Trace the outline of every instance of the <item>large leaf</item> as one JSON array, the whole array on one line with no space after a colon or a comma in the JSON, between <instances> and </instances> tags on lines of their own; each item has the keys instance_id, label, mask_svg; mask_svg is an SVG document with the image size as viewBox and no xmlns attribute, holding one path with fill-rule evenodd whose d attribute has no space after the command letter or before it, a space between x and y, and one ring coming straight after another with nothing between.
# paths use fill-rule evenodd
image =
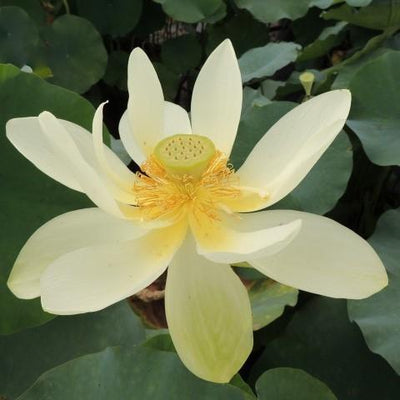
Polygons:
<instances>
[{"instance_id":1,"label":"large leaf","mask_svg":"<svg viewBox=\"0 0 400 400\"><path fill-rule=\"evenodd\" d=\"M298 58L298 61L304 61L320 57L324 55L333 47L340 43L344 32L344 28L348 25L346 22L341 21L333 26L328 27L324 29L315 41L304 48Z\"/></svg>"},{"instance_id":2,"label":"large leaf","mask_svg":"<svg viewBox=\"0 0 400 400\"><path fill-rule=\"evenodd\" d=\"M67 400L74 399L97 400L115 399L188 400L245 400L247 394L235 386L228 384L221 385L204 381L191 374L183 365L175 353L168 351L160 351L146 346L138 347L119 347L109 348L102 352L82 357L66 363L46 373L26 392L17 400L41 400L48 399Z\"/></svg>"},{"instance_id":3,"label":"large leaf","mask_svg":"<svg viewBox=\"0 0 400 400\"><path fill-rule=\"evenodd\" d=\"M283 285L270 279L263 279L255 282L249 289L249 296L251 304L253 319L253 329L258 330L266 326L282 315L286 306L295 306L297 302L298 290L288 286Z\"/></svg>"},{"instance_id":4,"label":"large leaf","mask_svg":"<svg viewBox=\"0 0 400 400\"><path fill-rule=\"evenodd\" d=\"M247 12L239 12L230 19L219 24L209 24L206 28L207 34L206 51L208 55L224 40L228 38L232 41L236 54L238 57L248 50L265 45L269 40L268 29L266 25L256 20Z\"/></svg>"},{"instance_id":5,"label":"large leaf","mask_svg":"<svg viewBox=\"0 0 400 400\"><path fill-rule=\"evenodd\" d=\"M257 19L266 23L275 22L282 18L286 18L294 20L303 16L306 14L309 8L313 3L319 1L311 0L238 0L234 0L238 7L246 9ZM327 0L323 0L324 3Z\"/></svg>"},{"instance_id":6,"label":"large leaf","mask_svg":"<svg viewBox=\"0 0 400 400\"><path fill-rule=\"evenodd\" d=\"M0 0L0 7L7 6L15 6L23 9L33 20L39 24L44 24L46 20L46 16L44 8L39 1L25 0Z\"/></svg>"},{"instance_id":7,"label":"large leaf","mask_svg":"<svg viewBox=\"0 0 400 400\"><path fill-rule=\"evenodd\" d=\"M272 341L268 341L264 352L253 368L252 375L252 381L268 368L284 367L301 368L327 384L340 400L357 400L396 399L400 390L400 379L387 363L380 357L369 351L357 326L348 321L345 300L330 299L321 297L313 297L300 307L290 321L281 335Z\"/></svg>"},{"instance_id":8,"label":"large leaf","mask_svg":"<svg viewBox=\"0 0 400 400\"><path fill-rule=\"evenodd\" d=\"M268 43L266 46L249 50L240 57L239 61L239 65L241 72L243 82L245 83L255 78L261 78L273 75L274 73L290 63L296 60L298 53L301 48L301 46L297 44L289 42L283 42L281 43Z\"/></svg>"},{"instance_id":9,"label":"large leaf","mask_svg":"<svg viewBox=\"0 0 400 400\"><path fill-rule=\"evenodd\" d=\"M323 214L331 210L346 189L352 168L352 150L350 142L345 134L341 132L302 182L287 196L274 206L274 208L288 208ZM274 102L261 107L252 106L242 117L231 157L232 164L237 168L242 164L253 147L277 120L293 108L297 104L288 102Z\"/></svg>"},{"instance_id":10,"label":"large leaf","mask_svg":"<svg viewBox=\"0 0 400 400\"><path fill-rule=\"evenodd\" d=\"M39 39L38 31L34 22L25 11L17 7L0 7L0 63L12 63L21 66L28 63L29 58L31 54L35 49L38 43Z\"/></svg>"},{"instance_id":11,"label":"large leaf","mask_svg":"<svg viewBox=\"0 0 400 400\"><path fill-rule=\"evenodd\" d=\"M107 53L100 35L91 23L86 19L71 15L63 15L55 20L51 25L42 31L42 34L45 45L44 54L45 59L52 72L53 76L50 80L53 83L81 93L85 92L94 84L103 77L107 64Z\"/></svg>"},{"instance_id":12,"label":"large leaf","mask_svg":"<svg viewBox=\"0 0 400 400\"><path fill-rule=\"evenodd\" d=\"M188 34L176 38L170 39L164 42L161 47L161 57L164 64L172 71L179 74L183 74L187 72L187 70L196 68L200 63L202 55L202 48L196 36L192 34Z\"/></svg>"},{"instance_id":13,"label":"large leaf","mask_svg":"<svg viewBox=\"0 0 400 400\"><path fill-rule=\"evenodd\" d=\"M102 34L109 34L115 37L122 36L130 32L136 25L140 17L142 9L142 0L77 0L77 6L79 15L91 21Z\"/></svg>"},{"instance_id":14,"label":"large leaf","mask_svg":"<svg viewBox=\"0 0 400 400\"><path fill-rule=\"evenodd\" d=\"M189 23L193 23L198 22L212 16L223 7L223 0L153 0L162 5L164 12L176 20Z\"/></svg>"},{"instance_id":15,"label":"large leaf","mask_svg":"<svg viewBox=\"0 0 400 400\"><path fill-rule=\"evenodd\" d=\"M356 10L349 5L345 4L337 8L332 8L323 15L325 19L334 19L349 22L355 25L372 29L385 29L394 26L398 26L400 23L400 3L396 0L374 0L370 5Z\"/></svg>"},{"instance_id":16,"label":"large leaf","mask_svg":"<svg viewBox=\"0 0 400 400\"><path fill-rule=\"evenodd\" d=\"M5 137L5 124L10 118L37 115L44 110L49 110L57 116L90 128L94 110L90 103L76 94L48 83L32 74L21 72L15 67L8 65L0 65L0 146L1 150L0 165L0 182L1 188L0 205L1 209L0 218L1 233L0 238L0 252L1 256L0 273L0 333L10 333L28 327L38 325L53 317L42 312L39 301L25 301L15 298L6 287L6 281L14 261L23 244L38 227L53 217L67 211L84 207L89 204L83 195L63 187L39 171L16 150Z\"/></svg>"},{"instance_id":17,"label":"large leaf","mask_svg":"<svg viewBox=\"0 0 400 400\"><path fill-rule=\"evenodd\" d=\"M369 158L378 165L389 165L400 164L400 104L399 100L400 82L397 75L400 68L400 52L390 51L370 62L358 70L351 80L349 86L353 98L351 112L347 123L360 139Z\"/></svg>"},{"instance_id":18,"label":"large leaf","mask_svg":"<svg viewBox=\"0 0 400 400\"><path fill-rule=\"evenodd\" d=\"M15 398L32 385L39 376L44 372L67 361L83 355L100 351L109 346L122 345L133 345L141 342L145 339L144 330L139 320L133 312L128 303L124 301L99 312L67 317L59 317L42 326L12 335L0 337L0 371L0 395L5 395L8 399Z\"/></svg>"},{"instance_id":19,"label":"large leaf","mask_svg":"<svg viewBox=\"0 0 400 400\"><path fill-rule=\"evenodd\" d=\"M290 368L276 368L265 372L256 382L256 388L259 400L337 400L335 396L326 385L302 370Z\"/></svg>"},{"instance_id":20,"label":"large leaf","mask_svg":"<svg viewBox=\"0 0 400 400\"><path fill-rule=\"evenodd\" d=\"M400 209L387 211L380 219L375 232L369 240L370 244L375 248L388 270L389 278L389 286L382 291L371 297L365 300L353 301L348 302L349 317L359 325L370 349L384 357L396 371L400 375L400 314L399 310L400 298Z\"/></svg>"}]
</instances>

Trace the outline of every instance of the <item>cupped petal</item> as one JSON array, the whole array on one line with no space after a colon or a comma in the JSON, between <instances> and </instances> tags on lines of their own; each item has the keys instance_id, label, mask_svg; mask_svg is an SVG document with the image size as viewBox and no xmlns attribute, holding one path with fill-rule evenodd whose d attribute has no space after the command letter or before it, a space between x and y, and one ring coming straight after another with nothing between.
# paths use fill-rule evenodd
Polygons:
<instances>
[{"instance_id":1,"label":"cupped petal","mask_svg":"<svg viewBox=\"0 0 400 400\"><path fill-rule=\"evenodd\" d=\"M241 76L235 53L230 40L227 39L220 44L210 55L203 66L198 76L194 86L191 105L191 117L193 133L209 137L215 144L217 149L229 156L235 139L240 118L242 103L242 87Z\"/></svg>"},{"instance_id":2,"label":"cupped petal","mask_svg":"<svg viewBox=\"0 0 400 400\"><path fill-rule=\"evenodd\" d=\"M165 101L164 103L163 124L163 131L160 140L165 137L180 133L187 134L191 133L192 131L188 114L182 107L173 103ZM125 111L120 120L119 129L120 136L124 138L123 143L131 158L139 165L140 165L146 160L147 156L136 140L132 133L130 124L128 118L128 110Z\"/></svg>"},{"instance_id":3,"label":"cupped petal","mask_svg":"<svg viewBox=\"0 0 400 400\"><path fill-rule=\"evenodd\" d=\"M128 123L129 129L120 129L120 137L127 151L136 163L140 164L145 160L136 158L142 153L146 157L151 154L156 144L161 140L163 131L164 111L164 101L162 89L156 72L151 62L143 50L139 48L135 48L131 53L128 64L128 86L129 96L127 112L127 118L124 122L124 124ZM140 148L140 152L136 149Z\"/></svg>"},{"instance_id":4,"label":"cupped petal","mask_svg":"<svg viewBox=\"0 0 400 400\"><path fill-rule=\"evenodd\" d=\"M104 244L87 247L66 254L53 261L42 275L40 282L42 308L51 313L63 315L83 313L97 311L132 295L146 287L156 279L164 272L173 256L181 244L186 233L186 221L183 220L171 227L155 230L137 239L117 243Z\"/></svg>"},{"instance_id":5,"label":"cupped petal","mask_svg":"<svg viewBox=\"0 0 400 400\"><path fill-rule=\"evenodd\" d=\"M197 249L198 253L214 262L231 263L236 263L245 261L250 257L260 257L264 255L273 254L288 245L298 233L301 228L301 220L295 220L288 223L278 223L275 225L262 226L257 222L261 219L265 219L265 212L258 213L228 216L221 217L221 221L217 221L206 218L200 220L194 217L191 218L190 225L197 244Z\"/></svg>"},{"instance_id":6,"label":"cupped petal","mask_svg":"<svg viewBox=\"0 0 400 400\"><path fill-rule=\"evenodd\" d=\"M256 145L244 163L235 174L239 177L240 184L246 187L257 189L250 193L244 189L245 201L238 199L233 202L232 209L240 211L252 211L272 205L288 194L298 185L329 146L342 128L349 113L351 101L351 93L347 90L335 90L317 96L296 107L274 124L271 128ZM264 197L258 193L266 193Z\"/></svg>"},{"instance_id":7,"label":"cupped petal","mask_svg":"<svg viewBox=\"0 0 400 400\"><path fill-rule=\"evenodd\" d=\"M95 167L86 161L68 130L65 127L55 116L48 112L43 112L38 116L39 123L44 133L63 164L69 168L71 174L88 197L99 207L113 215L123 218L124 216L119 206L102 177L97 162Z\"/></svg>"},{"instance_id":8,"label":"cupped petal","mask_svg":"<svg viewBox=\"0 0 400 400\"><path fill-rule=\"evenodd\" d=\"M165 296L166 315L170 334L178 354L183 362L190 371L201 378L210 381L221 383L228 382L244 363L252 349L253 342L251 309L247 292L243 284L228 265L212 263L196 253L194 240L189 237L172 260L168 272Z\"/></svg>"},{"instance_id":9,"label":"cupped petal","mask_svg":"<svg viewBox=\"0 0 400 400\"><path fill-rule=\"evenodd\" d=\"M387 285L388 279L384 266L373 248L363 239L352 231L338 223L328 218L303 212L283 210L266 211L266 216L263 222L269 226L273 226L280 223L285 224L297 219L302 219L302 228L299 233L288 246L281 251L270 256L247 260L252 266L271 278L286 285L310 292L336 298L360 299L365 298L377 292Z\"/></svg>"},{"instance_id":10,"label":"cupped petal","mask_svg":"<svg viewBox=\"0 0 400 400\"><path fill-rule=\"evenodd\" d=\"M147 230L139 224L114 217L97 208L89 208L66 213L54 218L36 230L26 243L20 252L15 262L8 280L8 287L18 298L29 299L40 296L40 278L45 269L55 260L61 256L75 250L93 245L117 243L131 240L145 234Z\"/></svg>"},{"instance_id":11,"label":"cupped petal","mask_svg":"<svg viewBox=\"0 0 400 400\"><path fill-rule=\"evenodd\" d=\"M171 102L164 102L164 130L163 134L165 138L166 137L177 134L188 134L192 133L191 126L188 114L185 109Z\"/></svg>"}]
</instances>

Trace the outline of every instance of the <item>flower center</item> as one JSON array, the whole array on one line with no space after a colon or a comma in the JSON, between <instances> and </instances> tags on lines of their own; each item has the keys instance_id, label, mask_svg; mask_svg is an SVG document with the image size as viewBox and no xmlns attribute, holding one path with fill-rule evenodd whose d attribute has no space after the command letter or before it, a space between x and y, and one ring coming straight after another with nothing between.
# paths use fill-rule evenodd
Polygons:
<instances>
[{"instance_id":1,"label":"flower center","mask_svg":"<svg viewBox=\"0 0 400 400\"><path fill-rule=\"evenodd\" d=\"M143 218L150 220L161 218L178 218L190 211L197 219L207 217L213 220L218 220L219 210L226 210L225 201L240 195L233 169L227 165L227 159L224 154L216 150L212 141L205 137L197 135L176 135L162 140L156 147L153 153L141 167L142 172L137 173L137 178L133 188L137 205L142 212Z\"/></svg>"},{"instance_id":2,"label":"flower center","mask_svg":"<svg viewBox=\"0 0 400 400\"><path fill-rule=\"evenodd\" d=\"M178 134L164 139L160 141L154 150L154 155L165 168L167 170L171 173L180 175L189 174L193 176L200 176L211 160L215 155L216 151L214 144L210 139L204 136L189 134Z\"/></svg>"}]
</instances>

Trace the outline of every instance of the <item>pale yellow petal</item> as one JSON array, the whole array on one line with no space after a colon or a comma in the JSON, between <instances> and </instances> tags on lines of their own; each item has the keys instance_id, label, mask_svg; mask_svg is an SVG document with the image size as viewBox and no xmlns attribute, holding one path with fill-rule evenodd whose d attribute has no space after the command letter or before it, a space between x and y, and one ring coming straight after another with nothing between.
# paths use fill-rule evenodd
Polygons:
<instances>
[{"instance_id":1,"label":"pale yellow petal","mask_svg":"<svg viewBox=\"0 0 400 400\"><path fill-rule=\"evenodd\" d=\"M110 163L108 158L106 156L107 147L103 143L103 107L108 102L103 102L97 109L93 118L92 131L92 138L93 146L98 165L102 171L105 179L111 190L114 198L123 203L132 204L135 202L133 192L133 187L135 179L135 174L128 169L123 162L118 159L119 163L118 168L115 163Z\"/></svg>"},{"instance_id":2,"label":"pale yellow petal","mask_svg":"<svg viewBox=\"0 0 400 400\"><path fill-rule=\"evenodd\" d=\"M196 254L195 246L193 239L189 238L174 257L168 270L165 298L165 303L168 326L175 347L182 361L191 372L203 379L214 382L223 383L228 382L241 367L251 352L253 343L251 310L247 292L239 278L235 275L230 266L223 264L215 264Z\"/></svg>"},{"instance_id":3,"label":"pale yellow petal","mask_svg":"<svg viewBox=\"0 0 400 400\"><path fill-rule=\"evenodd\" d=\"M242 103L242 85L240 72L237 60L231 42L227 39L220 44L210 55L203 66L196 80L193 91L191 107L191 113L192 129L194 134L206 136L210 138L215 144L217 149L229 156L235 139L240 118Z\"/></svg>"},{"instance_id":4,"label":"pale yellow petal","mask_svg":"<svg viewBox=\"0 0 400 400\"><path fill-rule=\"evenodd\" d=\"M39 228L28 240L18 255L8 280L8 285L11 291L19 298L30 299L40 295L40 278L45 269L55 260L65 254L78 249L90 246L103 244L107 245L131 240L145 234L146 230L142 226L135 223L114 217L97 208L89 208L80 210L69 212L54 218Z\"/></svg>"},{"instance_id":5,"label":"pale yellow petal","mask_svg":"<svg viewBox=\"0 0 400 400\"><path fill-rule=\"evenodd\" d=\"M197 243L197 251L209 259L215 262L232 263L236 263L244 261L251 257L258 257L278 251L289 244L298 233L301 228L301 220L292 221L286 224L277 224L274 226L259 226L258 221L266 213L255 213L230 216L222 216L220 221L216 221L206 218L200 220L193 217L190 222L191 228Z\"/></svg>"},{"instance_id":6,"label":"pale yellow petal","mask_svg":"<svg viewBox=\"0 0 400 400\"><path fill-rule=\"evenodd\" d=\"M273 255L248 261L252 266L273 279L283 284L314 293L337 298L361 299L370 296L385 287L388 281L384 266L373 249L366 241L349 229L328 218L302 212L281 210L266 211L264 220L259 222L271 226L278 224L285 224L297 219L302 219L302 228L299 233L289 245L281 251Z\"/></svg>"},{"instance_id":7,"label":"pale yellow petal","mask_svg":"<svg viewBox=\"0 0 400 400\"><path fill-rule=\"evenodd\" d=\"M298 185L329 146L342 128L350 110L351 96L349 90L337 90L322 94L296 107L279 120L264 136L256 145L243 165L237 172L241 185L258 189L269 194L262 202L256 201L254 194L252 195L254 202L247 201L240 205L240 198L236 202L235 210L248 211L264 208L278 201L289 193ZM258 203L262 203L255 208L251 208Z\"/></svg>"},{"instance_id":8,"label":"pale yellow petal","mask_svg":"<svg viewBox=\"0 0 400 400\"><path fill-rule=\"evenodd\" d=\"M129 129L120 129L120 133L121 139L127 151L135 162L140 164L145 160L137 159L138 155L137 146L142 154L146 157L150 155L156 145L162 138L163 133L164 109L164 101L162 89L155 70L151 62L143 50L139 48L135 48L131 53L128 64L128 86L129 96L127 112L127 121Z\"/></svg>"},{"instance_id":9,"label":"pale yellow petal","mask_svg":"<svg viewBox=\"0 0 400 400\"><path fill-rule=\"evenodd\" d=\"M165 104L164 113L164 130L163 134L165 137L177 134L188 134L192 133L191 125L188 114L182 107L173 103L165 101L164 106Z\"/></svg>"},{"instance_id":10,"label":"pale yellow petal","mask_svg":"<svg viewBox=\"0 0 400 400\"><path fill-rule=\"evenodd\" d=\"M96 167L91 165L86 161L68 130L65 127L55 116L48 112L42 112L38 118L41 128L63 164L69 168L71 174L85 193L97 206L114 215L122 218L123 216L118 204L113 197L109 189L101 176L101 172Z\"/></svg>"},{"instance_id":11,"label":"pale yellow petal","mask_svg":"<svg viewBox=\"0 0 400 400\"><path fill-rule=\"evenodd\" d=\"M156 279L164 272L173 256L181 244L186 233L186 223L182 220L180 223L170 227L153 231L137 239L116 243L105 244L83 248L66 254L55 260L44 272L40 280L42 307L46 311L56 314L74 314L97 311L132 295L146 287Z\"/></svg>"}]
</instances>

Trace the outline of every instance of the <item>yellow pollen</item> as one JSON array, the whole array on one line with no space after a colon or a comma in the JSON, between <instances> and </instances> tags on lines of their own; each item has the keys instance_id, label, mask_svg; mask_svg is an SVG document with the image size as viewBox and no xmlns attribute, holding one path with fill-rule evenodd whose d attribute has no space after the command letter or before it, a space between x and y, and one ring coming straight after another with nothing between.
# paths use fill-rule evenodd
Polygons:
<instances>
[{"instance_id":1,"label":"yellow pollen","mask_svg":"<svg viewBox=\"0 0 400 400\"><path fill-rule=\"evenodd\" d=\"M232 167L227 164L227 159L223 153L217 151L199 176L186 173L175 174L165 168L155 155L150 156L146 162L141 166L142 173L137 173L137 178L133 188L138 206L143 213L143 217L148 220L173 216L179 213L192 212L194 216L200 220L205 216L213 220L218 220L219 209L223 208L224 200L235 198L240 195L240 190L236 188L238 182Z\"/></svg>"}]
</instances>

